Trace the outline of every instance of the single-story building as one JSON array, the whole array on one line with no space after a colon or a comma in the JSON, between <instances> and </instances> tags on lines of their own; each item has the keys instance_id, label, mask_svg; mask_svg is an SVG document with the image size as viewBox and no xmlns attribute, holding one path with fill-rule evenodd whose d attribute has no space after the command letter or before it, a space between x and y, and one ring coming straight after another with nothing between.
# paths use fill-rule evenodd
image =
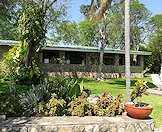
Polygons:
<instances>
[{"instance_id":1,"label":"single-story building","mask_svg":"<svg viewBox=\"0 0 162 132\"><path fill-rule=\"evenodd\" d=\"M40 61L42 64L42 70L48 73L49 75L54 76L59 75L70 76L85 77L96 78L98 69L99 61L100 48L98 47L92 47L76 45L53 45L49 43L46 47L42 48L42 49L39 53ZM108 48L106 48L104 52L102 75L105 78L113 78L124 77L125 75L125 51L123 50ZM152 52L138 51L130 51L131 57L131 76L134 77L143 77L144 63L144 57L152 54L150 53ZM19 42L17 41L0 40L0 57L5 52L9 50L9 49L14 45ZM136 61L133 61L133 56L136 55Z\"/></svg>"}]
</instances>

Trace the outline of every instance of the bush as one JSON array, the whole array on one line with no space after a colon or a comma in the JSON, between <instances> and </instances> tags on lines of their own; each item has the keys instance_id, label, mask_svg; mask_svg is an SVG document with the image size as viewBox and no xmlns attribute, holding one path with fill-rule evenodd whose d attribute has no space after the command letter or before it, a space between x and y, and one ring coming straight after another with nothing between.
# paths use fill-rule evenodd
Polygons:
<instances>
[{"instance_id":1,"label":"bush","mask_svg":"<svg viewBox=\"0 0 162 132\"><path fill-rule=\"evenodd\" d=\"M99 108L96 107L95 114L99 116L114 116L122 114L124 110L123 111L122 96L120 93L117 97L114 97L107 92L105 91L98 101L97 104Z\"/></svg>"},{"instance_id":2,"label":"bush","mask_svg":"<svg viewBox=\"0 0 162 132\"><path fill-rule=\"evenodd\" d=\"M69 107L69 112L70 112L72 116L93 116L94 114L94 108L93 104L87 102L86 98L76 98L75 100L70 102L68 105L70 108Z\"/></svg>"},{"instance_id":3,"label":"bush","mask_svg":"<svg viewBox=\"0 0 162 132\"><path fill-rule=\"evenodd\" d=\"M20 42L8 51L8 53L4 54L3 59L3 68L0 68L0 71L2 71L6 74L8 79L13 82L17 84L23 84L28 85L35 84L33 85L39 84L42 80L44 76L43 75L40 70L39 65L39 63L38 58L34 58L36 59L31 62L33 63L33 67L26 67L26 59L28 46L27 46L26 42Z\"/></svg>"},{"instance_id":4,"label":"bush","mask_svg":"<svg viewBox=\"0 0 162 132\"><path fill-rule=\"evenodd\" d=\"M0 115L3 115L4 114L8 116L20 116L21 114L22 109L21 108L20 104L19 99L18 97L13 95L9 92L4 92L0 91Z\"/></svg>"},{"instance_id":5,"label":"bush","mask_svg":"<svg viewBox=\"0 0 162 132\"><path fill-rule=\"evenodd\" d=\"M122 96L120 93L116 98L109 94L107 93L109 92L104 92L102 96L98 99L97 104L88 103L86 98L79 97L81 98L76 98L75 100L70 102L68 106L69 106L69 110L71 114L71 115L76 116L115 116L123 113Z\"/></svg>"},{"instance_id":6,"label":"bush","mask_svg":"<svg viewBox=\"0 0 162 132\"><path fill-rule=\"evenodd\" d=\"M41 101L42 103L41 107L42 106L43 108L43 103L44 103L46 107L46 112L43 113L50 113L48 114L43 114L46 115L54 115L58 113L56 112L49 112L55 109L49 107L53 107L55 106L50 106L50 104L55 105L57 106L57 102L54 98L50 99L51 98L51 93L56 93L59 99L62 99L68 102L69 102L79 96L81 92L80 87L76 79L68 78L54 78L54 79L47 80L49 79L44 79L44 82L41 84L35 86L33 85L30 89L25 95L21 96L21 103L23 107L24 113L23 111L23 115L29 116L38 114L39 112L39 105ZM46 103L50 100L49 99L54 101L52 102L48 103ZM49 106L47 105L49 104ZM47 111L50 111L48 112Z\"/></svg>"},{"instance_id":7,"label":"bush","mask_svg":"<svg viewBox=\"0 0 162 132\"><path fill-rule=\"evenodd\" d=\"M77 80L73 78L68 78L59 77L55 78L51 78L49 79L49 83L52 93L56 93L58 97L63 99L67 101L68 102L69 102L73 99L74 99L80 95L81 93L80 85L79 84Z\"/></svg>"},{"instance_id":8,"label":"bush","mask_svg":"<svg viewBox=\"0 0 162 132\"><path fill-rule=\"evenodd\" d=\"M66 103L65 100L61 99L58 99L57 95L56 94L52 94L51 97L52 98L48 101L49 102L45 104L45 102L41 102L39 105L39 112L41 115L50 116L58 116L63 115L64 112L63 112L66 107Z\"/></svg>"},{"instance_id":9,"label":"bush","mask_svg":"<svg viewBox=\"0 0 162 132\"><path fill-rule=\"evenodd\" d=\"M39 110L39 103L42 102L48 102L49 98L50 100L51 95L51 91L49 86L47 82L42 83L44 84L40 84L35 86L33 85L31 89L29 91L28 90L26 94L21 96L21 103L23 107L23 115L29 116L37 114Z\"/></svg>"},{"instance_id":10,"label":"bush","mask_svg":"<svg viewBox=\"0 0 162 132\"><path fill-rule=\"evenodd\" d=\"M148 87L147 84L147 82L142 80L137 80L137 83L136 81L135 86L132 92L131 93L131 101L133 102L137 97L141 97L142 95L142 93L143 95Z\"/></svg>"}]
</instances>

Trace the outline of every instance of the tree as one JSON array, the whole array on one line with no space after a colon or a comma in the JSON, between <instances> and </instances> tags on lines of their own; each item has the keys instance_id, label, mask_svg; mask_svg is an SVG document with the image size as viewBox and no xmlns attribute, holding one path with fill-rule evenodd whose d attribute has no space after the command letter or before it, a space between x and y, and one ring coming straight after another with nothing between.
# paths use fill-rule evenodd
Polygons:
<instances>
[{"instance_id":1,"label":"tree","mask_svg":"<svg viewBox=\"0 0 162 132\"><path fill-rule=\"evenodd\" d=\"M59 42L62 43L67 44L71 44L75 45L80 44L79 28L77 24L75 22L71 22L66 20L65 22L65 20L63 21L58 23L56 27L55 26L55 30L51 33L52 38L51 36L51 41L58 44Z\"/></svg>"},{"instance_id":2,"label":"tree","mask_svg":"<svg viewBox=\"0 0 162 132\"><path fill-rule=\"evenodd\" d=\"M161 70L162 68L162 58L161 58L162 56L162 14L158 14L156 15L151 18L149 23L151 24L151 28L150 33L148 44L148 48L152 53L152 55L149 66L151 72L158 73L160 72L160 63L161 65ZM161 60L161 63L160 61ZM162 73L162 70L161 71Z\"/></svg>"},{"instance_id":3,"label":"tree","mask_svg":"<svg viewBox=\"0 0 162 132\"><path fill-rule=\"evenodd\" d=\"M126 101L129 102L131 101L130 94L130 86L131 82L130 81L130 0L125 0L125 68L126 84Z\"/></svg>"},{"instance_id":4,"label":"tree","mask_svg":"<svg viewBox=\"0 0 162 132\"><path fill-rule=\"evenodd\" d=\"M30 84L37 84L41 82L42 76L39 65L39 58L37 53L40 49L41 47L45 45L47 31L52 22L54 23L59 21L59 19L64 13L66 6L63 5L59 6L60 2L58 5L57 0L24 0L20 2L19 9L17 12L18 14L18 28L20 32L20 43L15 46L11 49L9 51L4 57L4 61L7 66L10 69L12 78L11 78L14 83L15 84L24 82L25 83L29 85Z\"/></svg>"},{"instance_id":5,"label":"tree","mask_svg":"<svg viewBox=\"0 0 162 132\"><path fill-rule=\"evenodd\" d=\"M125 29L124 26L125 25L124 20L124 3L121 1L111 5L112 2L116 2L109 0L111 1L106 0L101 2L99 10L97 15L95 15L96 9L98 5L99 1L96 2L98 4L96 5L94 4L95 2L94 0L91 0L90 11L89 16L90 20L93 19L95 19L101 23L101 20L103 20L104 13L107 17L105 17L107 20L106 29L104 25L103 27L107 30L105 30L106 32L100 34L107 34L103 37L102 35L101 39L102 38L106 37L106 39L104 40L100 39L99 42L104 42L108 46L112 48L124 49L125 47L125 41L124 36L125 38L124 29ZM130 2L131 9L130 14L131 14L130 19L130 39L129 41L131 49L136 50L140 49L139 48L139 44L143 44L147 36L148 31L146 26L150 17L151 14L146 7L137 0L133 0L131 1ZM100 60L99 73L101 73L102 67L101 65L102 61L102 57L104 53L104 46L106 45L101 45ZM85 15L89 14L85 11L87 11L87 7L85 5L83 6L82 6L81 10ZM104 4L105 2L109 3L108 5ZM134 56L134 61L136 60L136 56ZM105 24L100 24L103 25ZM108 7L108 11L107 9Z\"/></svg>"},{"instance_id":6,"label":"tree","mask_svg":"<svg viewBox=\"0 0 162 132\"><path fill-rule=\"evenodd\" d=\"M106 34L108 29L107 28L108 23L107 22L107 18L105 14L107 9L108 9L109 6L111 6L112 0L103 0L99 2L98 0L97 3L97 4L101 5L99 6L99 10L97 14L94 13L96 12L95 7L94 0L91 0L90 10L89 17L90 21L96 22L94 21L96 21L98 25L98 33L100 33L99 38L97 43L99 47L100 44L100 59L99 68L98 72L97 79L102 79L101 74L102 73L103 61L104 51L107 44L108 46L108 38Z\"/></svg>"},{"instance_id":7,"label":"tree","mask_svg":"<svg viewBox=\"0 0 162 132\"><path fill-rule=\"evenodd\" d=\"M88 46L98 46L99 38L98 22L91 20L91 21L87 18L85 19L81 22L79 23L79 27L80 39L81 45Z\"/></svg>"},{"instance_id":8,"label":"tree","mask_svg":"<svg viewBox=\"0 0 162 132\"><path fill-rule=\"evenodd\" d=\"M60 16L64 13L65 9L65 6L61 5L60 7L57 3L57 0L23 0L21 3L21 8L19 11L19 19L18 24L19 22L19 28L22 34L21 39L23 42L26 41L28 45L27 57L26 62L26 67L32 69L33 63L32 65L33 59L35 59L37 55L36 52L37 51L45 44L46 35L48 26L52 23L50 22L56 22Z\"/></svg>"},{"instance_id":9,"label":"tree","mask_svg":"<svg viewBox=\"0 0 162 132\"><path fill-rule=\"evenodd\" d=\"M151 14L149 10L142 4L137 0L132 0L130 3L131 8L130 15L131 13L130 20L130 29L131 27L130 34L130 41L131 49L133 50L137 50L139 44L144 44L146 39L148 35L148 27L147 25L151 16ZM113 48L124 49L125 44L124 35L124 3L122 2L118 2L114 4L112 4L106 12L106 14L108 21L107 29L109 29L109 33L108 31L107 33L109 40L109 46L112 46L109 48ZM83 8L82 11L84 14L88 14L84 8L82 7ZM97 8L95 5L95 9ZM87 7L89 6L88 4Z\"/></svg>"},{"instance_id":10,"label":"tree","mask_svg":"<svg viewBox=\"0 0 162 132\"><path fill-rule=\"evenodd\" d=\"M15 40L19 40L18 32L17 27L13 24L16 22L17 16L16 12L17 8L17 4L19 3L19 0L0 0L0 39L6 39Z\"/></svg>"}]
</instances>

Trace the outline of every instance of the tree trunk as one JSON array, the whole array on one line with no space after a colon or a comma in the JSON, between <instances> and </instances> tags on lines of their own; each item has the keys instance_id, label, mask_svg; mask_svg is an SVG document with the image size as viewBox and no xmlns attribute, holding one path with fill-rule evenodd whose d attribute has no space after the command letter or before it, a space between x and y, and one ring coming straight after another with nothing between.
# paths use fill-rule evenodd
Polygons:
<instances>
[{"instance_id":1,"label":"tree trunk","mask_svg":"<svg viewBox=\"0 0 162 132\"><path fill-rule=\"evenodd\" d=\"M130 91L130 84L131 86L130 77L131 74L130 69L130 0L125 0L125 68L126 84L126 102L131 102Z\"/></svg>"},{"instance_id":2,"label":"tree trunk","mask_svg":"<svg viewBox=\"0 0 162 132\"><path fill-rule=\"evenodd\" d=\"M100 20L104 17L104 13L105 13L109 5L110 6L112 2L112 0L102 0L101 5L100 3L99 13L97 15L97 19Z\"/></svg>"},{"instance_id":3,"label":"tree trunk","mask_svg":"<svg viewBox=\"0 0 162 132\"><path fill-rule=\"evenodd\" d=\"M95 12L94 0L91 0L90 11L89 15L89 19L92 20L93 16L94 16Z\"/></svg>"},{"instance_id":4,"label":"tree trunk","mask_svg":"<svg viewBox=\"0 0 162 132\"><path fill-rule=\"evenodd\" d=\"M104 52L104 48L105 47L101 46L100 55L100 61L98 74L97 79L100 79L98 80L102 79L102 75L103 61Z\"/></svg>"},{"instance_id":5,"label":"tree trunk","mask_svg":"<svg viewBox=\"0 0 162 132\"><path fill-rule=\"evenodd\" d=\"M33 46L32 46L34 42L34 40L31 40L28 44L28 49L27 56L26 67L29 68L29 67L32 68L32 63L33 49L32 50Z\"/></svg>"}]
</instances>

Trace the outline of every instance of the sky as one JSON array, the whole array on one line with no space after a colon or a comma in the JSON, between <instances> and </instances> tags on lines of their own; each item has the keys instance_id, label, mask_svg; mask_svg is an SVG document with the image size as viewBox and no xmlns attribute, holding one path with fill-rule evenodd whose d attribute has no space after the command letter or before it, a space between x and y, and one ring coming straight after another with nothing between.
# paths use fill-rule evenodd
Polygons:
<instances>
[{"instance_id":1,"label":"sky","mask_svg":"<svg viewBox=\"0 0 162 132\"><path fill-rule=\"evenodd\" d=\"M73 21L78 22L82 20L83 20L84 17L83 16L80 12L79 9L80 11L80 5L85 4L90 4L90 1L92 0L71 0L69 5L70 5L68 9L68 11L69 19ZM141 4L142 3L154 14L152 15L158 14L162 14L162 0L139 0Z\"/></svg>"}]
</instances>

